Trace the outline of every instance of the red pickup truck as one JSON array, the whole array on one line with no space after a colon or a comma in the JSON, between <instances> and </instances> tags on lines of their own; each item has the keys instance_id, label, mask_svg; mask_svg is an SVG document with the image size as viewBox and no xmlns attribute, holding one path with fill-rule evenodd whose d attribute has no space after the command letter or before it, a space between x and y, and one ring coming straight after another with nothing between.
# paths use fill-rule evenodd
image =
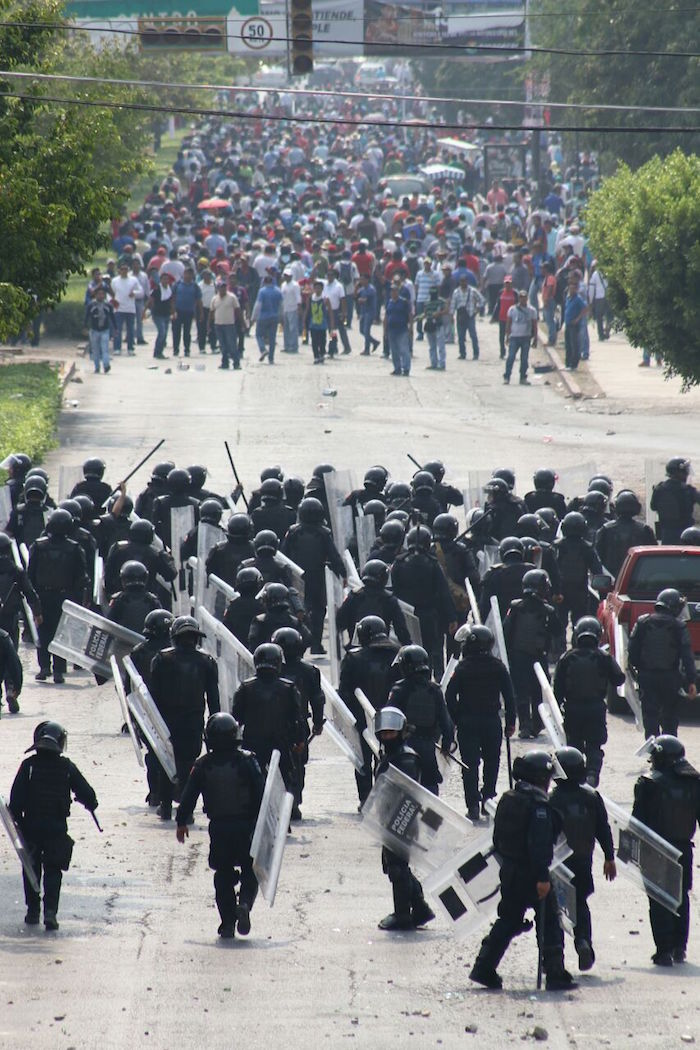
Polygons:
<instances>
[{"instance_id":1,"label":"red pickup truck","mask_svg":"<svg viewBox=\"0 0 700 1050\"><path fill-rule=\"evenodd\" d=\"M625 655L618 652L619 633L616 639L615 623L619 624L626 642L640 615L653 611L654 601L659 592L665 588L676 588L687 598L688 626L696 662L696 667L700 668L700 547L675 545L634 547L630 549L614 583L609 578L595 577L591 584L602 597L597 614L603 628L603 641L609 645L611 654L625 667ZM611 711L618 713L627 711L626 700L611 689L608 698L608 706Z\"/></svg>"}]
</instances>

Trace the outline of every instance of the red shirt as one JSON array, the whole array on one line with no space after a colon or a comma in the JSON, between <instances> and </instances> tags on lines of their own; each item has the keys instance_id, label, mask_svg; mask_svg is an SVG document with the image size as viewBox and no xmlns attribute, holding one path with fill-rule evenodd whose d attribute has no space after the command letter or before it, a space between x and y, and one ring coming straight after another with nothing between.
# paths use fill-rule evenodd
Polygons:
<instances>
[{"instance_id":1,"label":"red shirt","mask_svg":"<svg viewBox=\"0 0 700 1050\"><path fill-rule=\"evenodd\" d=\"M390 283L395 275L401 273L409 277L409 269L403 261L396 261L392 260L385 266L384 273L384 278L386 282Z\"/></svg>"},{"instance_id":2,"label":"red shirt","mask_svg":"<svg viewBox=\"0 0 700 1050\"><path fill-rule=\"evenodd\" d=\"M511 306L515 305L516 299L516 295L512 288L505 288L500 292L499 303L499 321L504 323L507 321L508 311Z\"/></svg>"},{"instance_id":3,"label":"red shirt","mask_svg":"<svg viewBox=\"0 0 700 1050\"><path fill-rule=\"evenodd\" d=\"M468 253L462 256L466 268L472 272L478 279L480 275L480 270L479 259L473 254Z\"/></svg>"},{"instance_id":4,"label":"red shirt","mask_svg":"<svg viewBox=\"0 0 700 1050\"><path fill-rule=\"evenodd\" d=\"M357 267L359 274L363 276L371 277L375 266L375 256L370 251L364 252L356 252L352 257L352 261Z\"/></svg>"}]
</instances>

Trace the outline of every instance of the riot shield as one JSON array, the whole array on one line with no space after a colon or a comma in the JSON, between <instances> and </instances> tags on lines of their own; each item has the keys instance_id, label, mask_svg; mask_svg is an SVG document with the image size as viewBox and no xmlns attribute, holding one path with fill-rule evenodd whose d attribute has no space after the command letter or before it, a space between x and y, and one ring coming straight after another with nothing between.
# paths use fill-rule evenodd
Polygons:
<instances>
[{"instance_id":1,"label":"riot shield","mask_svg":"<svg viewBox=\"0 0 700 1050\"><path fill-rule=\"evenodd\" d=\"M373 837L424 873L436 872L479 834L478 828L441 799L394 767L390 766L377 779L362 808L362 825Z\"/></svg>"},{"instance_id":2,"label":"riot shield","mask_svg":"<svg viewBox=\"0 0 700 1050\"><path fill-rule=\"evenodd\" d=\"M133 685L133 690L127 695L127 703L145 738L167 776L173 783L177 783L177 771L169 729L163 719L142 677L128 655L124 659L124 667Z\"/></svg>"},{"instance_id":3,"label":"riot shield","mask_svg":"<svg viewBox=\"0 0 700 1050\"><path fill-rule=\"evenodd\" d=\"M4 531L9 521L12 510L12 501L10 488L5 484L0 487L0 531Z\"/></svg>"},{"instance_id":4,"label":"riot shield","mask_svg":"<svg viewBox=\"0 0 700 1050\"><path fill-rule=\"evenodd\" d=\"M559 908L559 922L563 931L573 938L577 920L576 890L572 881L574 877L572 872L563 864L559 864L551 873L552 889L556 895Z\"/></svg>"},{"instance_id":5,"label":"riot shield","mask_svg":"<svg viewBox=\"0 0 700 1050\"><path fill-rule=\"evenodd\" d=\"M455 670L458 662L458 657L452 655L449 659L442 677L440 681L440 687L444 694Z\"/></svg>"},{"instance_id":6,"label":"riot shield","mask_svg":"<svg viewBox=\"0 0 700 1050\"><path fill-rule=\"evenodd\" d=\"M595 461L587 461L582 463L556 471L557 479L557 490L563 493L568 502L575 497L585 495L590 479L596 475L598 469Z\"/></svg>"},{"instance_id":7,"label":"riot shield","mask_svg":"<svg viewBox=\"0 0 700 1050\"><path fill-rule=\"evenodd\" d=\"M509 672L510 670L508 655L504 637L503 626L499 601L497 596L493 595L490 599L491 611L488 624L492 630L495 638L495 654L504 664Z\"/></svg>"},{"instance_id":8,"label":"riot shield","mask_svg":"<svg viewBox=\"0 0 700 1050\"><path fill-rule=\"evenodd\" d=\"M488 482L492 476L491 470L470 470L468 473L468 481L467 486L463 491L465 513L475 507L483 507L485 500L484 487Z\"/></svg>"},{"instance_id":9,"label":"riot shield","mask_svg":"<svg viewBox=\"0 0 700 1050\"><path fill-rule=\"evenodd\" d=\"M469 600L471 610L472 618L474 624L481 624L481 618L477 600L471 583L469 579L465 578L464 584Z\"/></svg>"},{"instance_id":10,"label":"riot shield","mask_svg":"<svg viewBox=\"0 0 700 1050\"><path fill-rule=\"evenodd\" d=\"M625 630L614 616L613 623L615 650L614 655L621 669L625 674L625 682L618 689L618 695L625 699L634 716L636 728L641 732L643 731L643 721L641 705L635 680L628 665L627 652L627 639Z\"/></svg>"},{"instance_id":11,"label":"riot shield","mask_svg":"<svg viewBox=\"0 0 700 1050\"><path fill-rule=\"evenodd\" d=\"M342 553L343 560L345 564L347 572L347 579L348 585L352 591L358 591L362 589L363 585L356 566L350 551L346 548Z\"/></svg>"},{"instance_id":12,"label":"riot shield","mask_svg":"<svg viewBox=\"0 0 700 1050\"><path fill-rule=\"evenodd\" d=\"M359 514L355 521L355 529L357 544L359 568L361 572L369 557L369 554L376 541L376 527L374 517L370 515Z\"/></svg>"},{"instance_id":13,"label":"riot shield","mask_svg":"<svg viewBox=\"0 0 700 1050\"><path fill-rule=\"evenodd\" d=\"M175 592L173 603L173 615L189 615L191 611L189 594L186 587L185 568L181 561L180 552L182 543L195 524L194 507L189 505L184 507L173 507L170 512L171 532L171 550L179 574L174 582Z\"/></svg>"},{"instance_id":14,"label":"riot shield","mask_svg":"<svg viewBox=\"0 0 700 1050\"><path fill-rule=\"evenodd\" d=\"M492 545L486 545L482 551L477 551L477 558L479 569L480 578L482 579L491 567L498 563L499 559L499 550L498 546Z\"/></svg>"},{"instance_id":15,"label":"riot shield","mask_svg":"<svg viewBox=\"0 0 700 1050\"><path fill-rule=\"evenodd\" d=\"M545 673L540 663L534 663L534 670L541 688L542 701L538 708L539 713L555 748L564 748L567 742L561 710Z\"/></svg>"},{"instance_id":16,"label":"riot shield","mask_svg":"<svg viewBox=\"0 0 700 1050\"><path fill-rule=\"evenodd\" d=\"M214 606L214 595L211 591L210 585L205 570L206 560L210 551L223 536L221 529L217 526L206 523L200 523L197 532L197 548L196 563L193 568L193 590L194 608L198 609L203 606L213 612Z\"/></svg>"},{"instance_id":17,"label":"riot shield","mask_svg":"<svg viewBox=\"0 0 700 1050\"><path fill-rule=\"evenodd\" d=\"M255 673L253 658L249 651L221 622L217 620L203 607L199 607L198 614L200 626L205 632L205 650L216 659L219 673L219 686L221 709L229 713L232 711L234 696L241 682Z\"/></svg>"},{"instance_id":18,"label":"riot shield","mask_svg":"<svg viewBox=\"0 0 700 1050\"><path fill-rule=\"evenodd\" d=\"M58 500L59 502L69 498L73 490L78 483L83 480L83 473L81 465L62 465L59 466L58 481ZM97 517L103 508L95 508L96 515Z\"/></svg>"},{"instance_id":19,"label":"riot shield","mask_svg":"<svg viewBox=\"0 0 700 1050\"><path fill-rule=\"evenodd\" d=\"M143 640L143 636L129 630L82 606L67 600L63 603L61 619L53 639L49 646L50 652L84 668L105 679L111 678L110 656L114 654L119 664L130 651Z\"/></svg>"},{"instance_id":20,"label":"riot shield","mask_svg":"<svg viewBox=\"0 0 700 1050\"><path fill-rule=\"evenodd\" d=\"M682 897L682 870L679 860L682 853L663 838L647 827L616 803L602 795L607 810L616 848L616 860L620 874L643 890L649 896L673 913L677 913Z\"/></svg>"},{"instance_id":21,"label":"riot shield","mask_svg":"<svg viewBox=\"0 0 700 1050\"><path fill-rule=\"evenodd\" d=\"M116 659L113 654L110 658L110 663L112 675L124 722L126 725L137 759L137 761L141 768L145 767L144 760L140 744L136 735L129 709L120 670Z\"/></svg>"},{"instance_id":22,"label":"riot shield","mask_svg":"<svg viewBox=\"0 0 700 1050\"><path fill-rule=\"evenodd\" d=\"M364 760L355 718L328 679L321 672L320 676L322 689L327 702L325 730L339 749L361 773L364 768Z\"/></svg>"},{"instance_id":23,"label":"riot shield","mask_svg":"<svg viewBox=\"0 0 700 1050\"><path fill-rule=\"evenodd\" d=\"M328 635L330 670L330 676L332 684L337 687L339 680L339 673L341 654L341 641L336 624L336 613L343 601L343 590L341 582L326 565L325 572L326 593L327 599Z\"/></svg>"},{"instance_id":24,"label":"riot shield","mask_svg":"<svg viewBox=\"0 0 700 1050\"><path fill-rule=\"evenodd\" d=\"M658 459L648 459L644 461L645 479L645 521L653 530L659 521L656 512L652 511L650 506L653 488L666 478L665 466L665 461Z\"/></svg>"},{"instance_id":25,"label":"riot shield","mask_svg":"<svg viewBox=\"0 0 700 1050\"><path fill-rule=\"evenodd\" d=\"M0 820L15 851L20 860L25 873L32 888L36 893L40 893L40 888L30 854L7 806L1 794L0 796Z\"/></svg>"},{"instance_id":26,"label":"riot shield","mask_svg":"<svg viewBox=\"0 0 700 1050\"><path fill-rule=\"evenodd\" d=\"M342 506L344 500L354 488L352 473L347 470L329 472L323 475L332 532L336 546L340 552L345 549L354 535L353 518L352 508Z\"/></svg>"},{"instance_id":27,"label":"riot shield","mask_svg":"<svg viewBox=\"0 0 700 1050\"><path fill-rule=\"evenodd\" d=\"M364 692L359 687L355 689L355 697L364 711L366 723L366 729L362 731L362 735L375 756L379 757L380 748L378 740L374 732L374 720L376 712L371 703Z\"/></svg>"},{"instance_id":28,"label":"riot shield","mask_svg":"<svg viewBox=\"0 0 700 1050\"><path fill-rule=\"evenodd\" d=\"M411 639L411 644L422 645L422 637L419 618L415 614L414 607L402 600L398 599L399 605L404 615L405 622Z\"/></svg>"},{"instance_id":29,"label":"riot shield","mask_svg":"<svg viewBox=\"0 0 700 1050\"><path fill-rule=\"evenodd\" d=\"M23 593L21 593L21 601L25 620L31 634L33 643L35 647L39 648L39 642L38 631L34 616L28 601ZM14 537L11 542L13 561L18 569L24 570L26 566L21 557L19 548Z\"/></svg>"},{"instance_id":30,"label":"riot shield","mask_svg":"<svg viewBox=\"0 0 700 1050\"><path fill-rule=\"evenodd\" d=\"M292 582L292 586L297 592L301 603L303 604L305 596L305 571L296 563L281 551L277 551L275 555L275 560L285 566L291 573L293 578Z\"/></svg>"},{"instance_id":31,"label":"riot shield","mask_svg":"<svg viewBox=\"0 0 700 1050\"><path fill-rule=\"evenodd\" d=\"M263 796L251 844L250 853L253 860L253 869L263 897L271 907L274 903L294 799L292 794L286 790L279 768L280 752L274 749L270 761Z\"/></svg>"},{"instance_id":32,"label":"riot shield","mask_svg":"<svg viewBox=\"0 0 700 1050\"><path fill-rule=\"evenodd\" d=\"M208 594L213 606L212 613L219 620L223 619L228 602L237 596L236 589L213 573L208 578L208 588L206 594Z\"/></svg>"},{"instance_id":33,"label":"riot shield","mask_svg":"<svg viewBox=\"0 0 700 1050\"><path fill-rule=\"evenodd\" d=\"M93 579L93 601L98 608L103 608L105 603L104 586L104 562L98 550L95 550L94 556Z\"/></svg>"}]
</instances>

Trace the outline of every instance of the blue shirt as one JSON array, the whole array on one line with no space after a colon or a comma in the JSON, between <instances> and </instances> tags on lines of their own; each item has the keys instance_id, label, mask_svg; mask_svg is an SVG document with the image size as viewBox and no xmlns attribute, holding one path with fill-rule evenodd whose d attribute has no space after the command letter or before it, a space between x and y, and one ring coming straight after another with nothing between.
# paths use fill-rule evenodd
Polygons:
<instances>
[{"instance_id":1,"label":"blue shirt","mask_svg":"<svg viewBox=\"0 0 700 1050\"><path fill-rule=\"evenodd\" d=\"M198 285L193 281L188 284L183 281L179 281L175 287L175 308L178 313L187 314L194 314L197 300L201 300L201 291Z\"/></svg>"},{"instance_id":2,"label":"blue shirt","mask_svg":"<svg viewBox=\"0 0 700 1050\"><path fill-rule=\"evenodd\" d=\"M257 299L259 306L258 320L263 321L272 319L277 320L280 314L282 299L282 294L280 290L277 286L271 284L269 285L264 285L260 288Z\"/></svg>"},{"instance_id":3,"label":"blue shirt","mask_svg":"<svg viewBox=\"0 0 700 1050\"><path fill-rule=\"evenodd\" d=\"M586 304L585 300L578 294L572 297L567 297L565 304L564 320L567 325L576 322L581 319L580 315Z\"/></svg>"},{"instance_id":4,"label":"blue shirt","mask_svg":"<svg viewBox=\"0 0 700 1050\"><path fill-rule=\"evenodd\" d=\"M372 317L376 316L376 307L377 295L376 290L372 284L369 284L365 287L360 287L356 293L356 301L363 315L368 315Z\"/></svg>"},{"instance_id":5,"label":"blue shirt","mask_svg":"<svg viewBox=\"0 0 700 1050\"><path fill-rule=\"evenodd\" d=\"M400 295L395 301L391 298L387 301L385 307L386 324L388 331L397 332L407 331L411 308L409 300Z\"/></svg>"}]
</instances>

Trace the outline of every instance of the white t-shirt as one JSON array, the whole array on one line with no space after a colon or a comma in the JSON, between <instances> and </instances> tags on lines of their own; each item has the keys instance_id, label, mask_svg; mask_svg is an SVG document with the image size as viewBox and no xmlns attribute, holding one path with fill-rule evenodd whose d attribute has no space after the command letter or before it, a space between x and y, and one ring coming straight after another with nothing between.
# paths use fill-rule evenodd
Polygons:
<instances>
[{"instance_id":1,"label":"white t-shirt","mask_svg":"<svg viewBox=\"0 0 700 1050\"><path fill-rule=\"evenodd\" d=\"M236 296L232 293L227 291L223 298L217 293L211 303L210 310L211 322L218 325L233 325L235 322L235 313L239 308L239 302Z\"/></svg>"},{"instance_id":2,"label":"white t-shirt","mask_svg":"<svg viewBox=\"0 0 700 1050\"><path fill-rule=\"evenodd\" d=\"M293 279L289 281L283 281L280 287L283 303L283 313L293 313L297 311L302 302L301 291L298 283Z\"/></svg>"},{"instance_id":3,"label":"white t-shirt","mask_svg":"<svg viewBox=\"0 0 700 1050\"><path fill-rule=\"evenodd\" d=\"M115 311L127 314L135 314L136 310L136 298L143 298L143 290L139 281L134 275L128 275L123 278L119 276L112 279L111 284L112 296L115 301Z\"/></svg>"},{"instance_id":4,"label":"white t-shirt","mask_svg":"<svg viewBox=\"0 0 700 1050\"><path fill-rule=\"evenodd\" d=\"M341 301L345 298L345 292L341 283L336 278L331 282L326 282L324 289L323 295L329 302L334 313L339 309Z\"/></svg>"},{"instance_id":5,"label":"white t-shirt","mask_svg":"<svg viewBox=\"0 0 700 1050\"><path fill-rule=\"evenodd\" d=\"M212 301L216 294L216 287L213 281L207 284L203 281L198 281L197 284L200 289L202 298L201 297L202 309L209 309Z\"/></svg>"}]
</instances>

